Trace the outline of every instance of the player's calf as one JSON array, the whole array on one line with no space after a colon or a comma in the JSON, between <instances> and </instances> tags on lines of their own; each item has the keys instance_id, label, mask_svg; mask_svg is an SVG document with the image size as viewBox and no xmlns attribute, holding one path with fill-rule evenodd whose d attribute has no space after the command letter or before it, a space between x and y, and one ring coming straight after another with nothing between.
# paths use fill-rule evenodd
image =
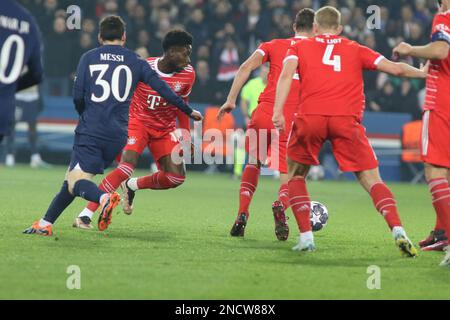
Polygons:
<instances>
[{"instance_id":1,"label":"player's calf","mask_svg":"<svg viewBox=\"0 0 450 320\"><path fill-rule=\"evenodd\" d=\"M161 190L169 189L178 187L183 184L185 180L185 176L163 171L159 171L151 175L137 178L132 178L128 180L127 185L130 189L134 191L142 189L146 189Z\"/></svg>"}]
</instances>

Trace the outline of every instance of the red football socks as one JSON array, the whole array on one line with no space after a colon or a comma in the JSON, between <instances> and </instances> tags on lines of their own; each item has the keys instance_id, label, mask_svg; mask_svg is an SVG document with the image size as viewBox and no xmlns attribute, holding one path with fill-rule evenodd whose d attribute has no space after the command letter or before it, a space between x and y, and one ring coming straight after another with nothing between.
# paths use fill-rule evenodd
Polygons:
<instances>
[{"instance_id":1,"label":"red football socks","mask_svg":"<svg viewBox=\"0 0 450 320\"><path fill-rule=\"evenodd\" d=\"M289 193L288 184L286 183L287 184L282 184L279 189L278 198L278 200L282 203L285 210L287 210L288 209L290 205L289 200Z\"/></svg>"},{"instance_id":2,"label":"red football socks","mask_svg":"<svg viewBox=\"0 0 450 320\"><path fill-rule=\"evenodd\" d=\"M257 187L260 173L258 166L254 165L247 164L243 172L241 182L239 194L239 210L238 214L245 213L248 218L249 213L248 210L254 193Z\"/></svg>"},{"instance_id":3,"label":"red football socks","mask_svg":"<svg viewBox=\"0 0 450 320\"><path fill-rule=\"evenodd\" d=\"M127 163L120 163L117 168L110 173L104 178L99 186L101 190L109 193L113 192L118 189L121 183L126 180L133 174L134 168L131 164ZM92 202L88 202L87 208L93 212L97 211L99 204Z\"/></svg>"},{"instance_id":4,"label":"red football socks","mask_svg":"<svg viewBox=\"0 0 450 320\"><path fill-rule=\"evenodd\" d=\"M435 209L437 217L436 230L445 230L447 237L450 233L450 189L448 181L446 178L437 178L429 181L429 189L432 196L433 205Z\"/></svg>"},{"instance_id":5,"label":"red football socks","mask_svg":"<svg viewBox=\"0 0 450 320\"><path fill-rule=\"evenodd\" d=\"M402 226L398 213L396 202L393 195L389 189L384 183L380 182L373 185L370 190L370 195L377 211L381 213L391 229L397 226Z\"/></svg>"},{"instance_id":6,"label":"red football socks","mask_svg":"<svg viewBox=\"0 0 450 320\"><path fill-rule=\"evenodd\" d=\"M289 198L289 202L291 206L293 212L298 225L299 230L301 233L308 232L312 230L310 220L310 208L311 204L310 197L307 190L305 179L301 177L294 177L288 182Z\"/></svg>"},{"instance_id":7,"label":"red football socks","mask_svg":"<svg viewBox=\"0 0 450 320\"><path fill-rule=\"evenodd\" d=\"M185 180L185 177L180 175L175 174L162 171L159 171L151 175L137 178L137 185L138 189L145 189L162 190L166 189L175 188L182 184Z\"/></svg>"}]
</instances>

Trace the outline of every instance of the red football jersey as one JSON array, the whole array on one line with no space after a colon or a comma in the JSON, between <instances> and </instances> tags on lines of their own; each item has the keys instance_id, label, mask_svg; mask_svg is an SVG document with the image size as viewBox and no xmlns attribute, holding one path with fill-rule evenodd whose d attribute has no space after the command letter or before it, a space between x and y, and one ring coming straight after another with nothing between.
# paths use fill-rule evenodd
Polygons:
<instances>
[{"instance_id":1,"label":"red football jersey","mask_svg":"<svg viewBox=\"0 0 450 320\"><path fill-rule=\"evenodd\" d=\"M169 103L164 99L152 88L141 82L137 86L132 98L130 105L130 119L134 118L139 120L146 126L163 131L171 131L175 130L177 116L180 116L181 111L177 108ZM191 64L178 73L166 74L160 71L157 66L160 57L152 57L147 60L152 69L156 71L162 80L168 84L174 92L187 101L189 95L195 81L195 72ZM180 120L181 127L184 127Z\"/></svg>"},{"instance_id":2,"label":"red football jersey","mask_svg":"<svg viewBox=\"0 0 450 320\"><path fill-rule=\"evenodd\" d=\"M362 118L365 106L363 75L363 70L375 70L377 65L384 57L380 54L355 42L340 36L328 35L320 35L295 43L289 50L285 60L294 59L298 60L298 71L301 83L300 90L300 101L299 114L331 115L335 116L344 115L352 115Z\"/></svg>"},{"instance_id":3,"label":"red football jersey","mask_svg":"<svg viewBox=\"0 0 450 320\"><path fill-rule=\"evenodd\" d=\"M431 60L430 63L429 71L426 82L426 96L424 106L424 110L435 110L444 114L450 117L450 54L445 60ZM450 30L450 10L445 13L437 14L434 19L432 29L432 36L439 32L446 34L449 38Z\"/></svg>"},{"instance_id":4,"label":"red football jersey","mask_svg":"<svg viewBox=\"0 0 450 320\"><path fill-rule=\"evenodd\" d=\"M295 38L283 39L275 39L269 42L263 42L256 51L263 55L263 63L270 62L270 67L266 87L259 97L258 102L266 102L269 103L262 106L268 110L264 110L270 114L273 114L273 105L275 101L276 88L283 66L283 61L290 46L295 43L306 38L304 37L293 37ZM286 108L293 109L297 108L300 100L299 88L300 86L299 77L297 73L294 77L294 81L292 81L291 90L285 104Z\"/></svg>"}]
</instances>

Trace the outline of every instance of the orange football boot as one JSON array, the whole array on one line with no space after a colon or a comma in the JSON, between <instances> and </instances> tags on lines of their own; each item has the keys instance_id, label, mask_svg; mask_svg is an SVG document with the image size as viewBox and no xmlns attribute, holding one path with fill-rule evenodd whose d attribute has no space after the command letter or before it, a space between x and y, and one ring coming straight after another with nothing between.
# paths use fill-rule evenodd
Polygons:
<instances>
[{"instance_id":1,"label":"orange football boot","mask_svg":"<svg viewBox=\"0 0 450 320\"><path fill-rule=\"evenodd\" d=\"M102 231L106 230L111 222L112 218L112 213L115 207L119 204L120 200L120 196L118 192L115 192L107 194L107 197L103 197L103 199L100 204L100 212L98 220L98 228L101 232Z\"/></svg>"},{"instance_id":2,"label":"orange football boot","mask_svg":"<svg viewBox=\"0 0 450 320\"><path fill-rule=\"evenodd\" d=\"M50 224L45 227L41 227L39 224L39 220L33 223L31 227L23 231L24 234L35 234L45 236L52 236L52 225Z\"/></svg>"}]
</instances>

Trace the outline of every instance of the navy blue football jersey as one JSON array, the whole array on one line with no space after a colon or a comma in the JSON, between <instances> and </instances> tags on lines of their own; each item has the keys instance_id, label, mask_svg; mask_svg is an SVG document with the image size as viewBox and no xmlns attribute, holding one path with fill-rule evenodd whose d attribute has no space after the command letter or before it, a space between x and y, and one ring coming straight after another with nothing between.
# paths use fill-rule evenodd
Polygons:
<instances>
[{"instance_id":1,"label":"navy blue football jersey","mask_svg":"<svg viewBox=\"0 0 450 320\"><path fill-rule=\"evenodd\" d=\"M184 102L182 98L176 95L165 82L161 80L157 74L146 61L142 59L134 52L119 45L104 45L86 52L81 58L77 70L73 93L75 105L83 105L79 123L75 131L78 134L88 135L108 140L126 140L127 132L129 109L132 95L138 82L142 82L150 86L162 95L166 99L187 114L191 114L193 110Z\"/></svg>"},{"instance_id":2,"label":"navy blue football jersey","mask_svg":"<svg viewBox=\"0 0 450 320\"><path fill-rule=\"evenodd\" d=\"M14 96L16 91L21 90L36 84L42 80L43 73L43 69L41 57L41 44L40 33L38 27L30 13L13 0L1 0L0 9L0 135L6 134L14 118Z\"/></svg>"}]
</instances>

